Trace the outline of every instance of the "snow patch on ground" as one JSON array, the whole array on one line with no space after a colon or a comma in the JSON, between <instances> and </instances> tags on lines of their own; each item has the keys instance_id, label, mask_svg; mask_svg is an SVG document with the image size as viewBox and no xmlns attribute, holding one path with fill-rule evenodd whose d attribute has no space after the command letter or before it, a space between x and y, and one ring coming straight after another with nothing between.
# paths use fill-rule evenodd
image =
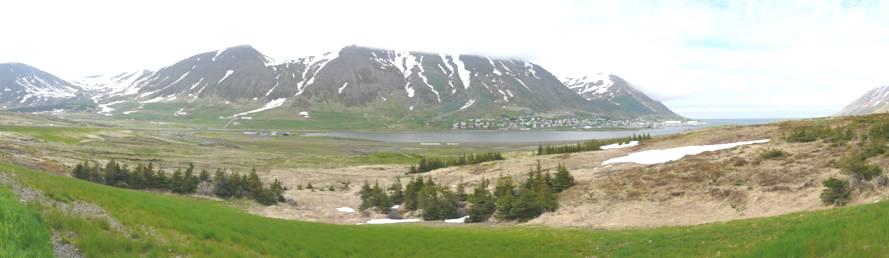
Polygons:
<instances>
[{"instance_id":1,"label":"snow patch on ground","mask_svg":"<svg viewBox=\"0 0 889 258\"><path fill-rule=\"evenodd\" d=\"M114 101L116 102L112 102L104 104L100 104L97 106L101 109L100 110L98 113L98 114L102 114L108 116L112 115L110 114L116 109L109 107L123 102L125 101Z\"/></svg>"},{"instance_id":2,"label":"snow patch on ground","mask_svg":"<svg viewBox=\"0 0 889 258\"><path fill-rule=\"evenodd\" d=\"M468 216L464 216L464 217L453 219L448 219L443 222L448 223L459 223L461 224L466 222L464 221L470 217Z\"/></svg>"},{"instance_id":3,"label":"snow patch on ground","mask_svg":"<svg viewBox=\"0 0 889 258\"><path fill-rule=\"evenodd\" d=\"M631 141L627 143L616 143L603 146L602 146L599 148L603 150L612 149L617 149L630 147L637 146L639 145L639 141Z\"/></svg>"},{"instance_id":4,"label":"snow patch on ground","mask_svg":"<svg viewBox=\"0 0 889 258\"><path fill-rule=\"evenodd\" d=\"M350 213L354 213L356 211L352 208L348 207L340 207L335 209L340 212Z\"/></svg>"},{"instance_id":5,"label":"snow patch on ground","mask_svg":"<svg viewBox=\"0 0 889 258\"><path fill-rule=\"evenodd\" d=\"M626 156L619 157L610 159L603 162L602 165L605 165L617 163L635 163L648 165L668 162L678 160L688 155L694 155L710 151L714 151L733 148L739 146L745 145L767 143L770 139L765 139L761 140L747 141L722 144L706 145L688 146L666 149L641 151L632 153Z\"/></svg>"},{"instance_id":6,"label":"snow patch on ground","mask_svg":"<svg viewBox=\"0 0 889 258\"><path fill-rule=\"evenodd\" d=\"M261 108L245 112L239 113L232 116L237 117L245 115L264 111L282 106L287 99L285 98L278 98L280 99L276 99L269 102Z\"/></svg>"},{"instance_id":7,"label":"snow patch on ground","mask_svg":"<svg viewBox=\"0 0 889 258\"><path fill-rule=\"evenodd\" d=\"M390 219L386 218L384 219L373 219L366 222L366 224L386 224L405 223L410 223L419 222L422 220L418 219Z\"/></svg>"}]
</instances>

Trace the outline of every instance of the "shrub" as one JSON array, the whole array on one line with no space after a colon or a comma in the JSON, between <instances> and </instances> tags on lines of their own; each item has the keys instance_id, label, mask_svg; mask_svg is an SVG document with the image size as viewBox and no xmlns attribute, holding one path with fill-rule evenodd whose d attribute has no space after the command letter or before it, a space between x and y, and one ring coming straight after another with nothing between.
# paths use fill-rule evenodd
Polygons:
<instances>
[{"instance_id":1,"label":"shrub","mask_svg":"<svg viewBox=\"0 0 889 258\"><path fill-rule=\"evenodd\" d=\"M467 155L462 155L458 157L441 158L427 157L421 157L418 165L414 166L412 165L409 169L409 174L422 173L446 167L467 165L478 164L490 161L501 160L505 160L500 152L488 152L486 153L474 153Z\"/></svg>"},{"instance_id":2,"label":"shrub","mask_svg":"<svg viewBox=\"0 0 889 258\"><path fill-rule=\"evenodd\" d=\"M780 149L770 148L761 153L760 156L763 159L778 159L786 157L788 155L784 151Z\"/></svg>"},{"instance_id":3,"label":"shrub","mask_svg":"<svg viewBox=\"0 0 889 258\"><path fill-rule=\"evenodd\" d=\"M829 179L824 181L823 184L826 187L821 194L821 198L822 202L826 205L831 205L842 206L848 203L851 191L848 181L834 178Z\"/></svg>"},{"instance_id":4,"label":"shrub","mask_svg":"<svg viewBox=\"0 0 889 258\"><path fill-rule=\"evenodd\" d=\"M838 163L838 167L841 169L842 173L847 174L851 176L856 179L861 179L868 181L877 176L882 174L881 168L876 165L868 163L865 157L861 154L853 154L848 156L841 159Z\"/></svg>"}]
</instances>

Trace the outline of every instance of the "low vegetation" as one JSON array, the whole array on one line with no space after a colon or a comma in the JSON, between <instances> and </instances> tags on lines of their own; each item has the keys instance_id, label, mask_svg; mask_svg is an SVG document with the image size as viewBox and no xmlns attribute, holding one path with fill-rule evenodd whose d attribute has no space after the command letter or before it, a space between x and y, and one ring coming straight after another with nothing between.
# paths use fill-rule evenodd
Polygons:
<instances>
[{"instance_id":1,"label":"low vegetation","mask_svg":"<svg viewBox=\"0 0 889 258\"><path fill-rule=\"evenodd\" d=\"M516 183L512 177L502 176L498 178L493 193L488 189L491 181L484 179L471 193L467 194L463 182L457 184L454 190L447 186L441 185L430 178L417 177L411 179L403 189L400 180L396 180L392 185L384 190L377 182L372 186L366 181L359 192L362 201L359 210L373 209L383 213L391 213L394 205L402 206L407 211L421 210L423 220L440 220L457 218L468 215L466 222L483 222L493 216L502 220L526 221L537 217L544 212L555 211L558 207L558 193L575 185L575 180L564 165L559 165L555 175L543 169L538 162L537 167L531 170L523 181Z\"/></svg>"},{"instance_id":2,"label":"low vegetation","mask_svg":"<svg viewBox=\"0 0 889 258\"><path fill-rule=\"evenodd\" d=\"M850 198L851 189L849 185L848 181L834 178L830 178L822 183L826 188L822 193L820 197L822 201L825 205L830 205L841 206L845 205L849 202Z\"/></svg>"},{"instance_id":3,"label":"low vegetation","mask_svg":"<svg viewBox=\"0 0 889 258\"><path fill-rule=\"evenodd\" d=\"M837 162L837 166L841 169L841 172L848 175L855 180L865 181L869 181L874 178L883 174L881 168L874 164L868 163L866 156L859 153L854 153L842 158Z\"/></svg>"},{"instance_id":4,"label":"low vegetation","mask_svg":"<svg viewBox=\"0 0 889 258\"><path fill-rule=\"evenodd\" d=\"M610 144L625 144L634 141L640 141L651 139L650 134L645 134L635 135L629 137L599 140L590 140L575 144L561 145L539 145L535 155L544 155L557 154L570 153L601 150L601 147Z\"/></svg>"},{"instance_id":5,"label":"low vegetation","mask_svg":"<svg viewBox=\"0 0 889 258\"><path fill-rule=\"evenodd\" d=\"M242 175L236 172L228 173L218 169L212 179L208 171L202 170L199 174L195 174L195 168L192 164L184 170L178 169L170 175L162 169L155 169L151 163L146 166L138 165L132 170L112 160L103 167L96 162L84 162L75 166L71 173L74 178L85 180L117 187L136 189L147 189L169 191L178 194L190 194L199 193L207 195L214 195L221 198L249 198L265 205L270 205L284 201L283 193L288 189L276 179L269 187L265 187L253 168L249 175Z\"/></svg>"},{"instance_id":6,"label":"low vegetation","mask_svg":"<svg viewBox=\"0 0 889 258\"><path fill-rule=\"evenodd\" d=\"M871 158L884 155L889 151L886 144L889 139L889 122L884 115L872 115L874 116L858 117L843 121L834 120L824 121L816 121L812 124L794 127L783 137L787 142L798 143L821 141L831 143L833 147L846 146L845 156L835 160L834 165L849 179L831 178L821 182L825 188L820 196L822 201L825 205L843 206L853 200L852 190L869 191L874 188L865 185L877 178L877 185L884 186L889 184L889 180L880 167L868 161ZM764 159L782 157L777 152L769 149L760 156Z\"/></svg>"},{"instance_id":7,"label":"low vegetation","mask_svg":"<svg viewBox=\"0 0 889 258\"><path fill-rule=\"evenodd\" d=\"M408 173L422 173L446 167L478 164L489 161L502 160L504 159L500 152L487 152L478 154L474 153L467 155L462 155L458 157L442 158L433 158L421 157L417 166L411 166Z\"/></svg>"},{"instance_id":8,"label":"low vegetation","mask_svg":"<svg viewBox=\"0 0 889 258\"><path fill-rule=\"evenodd\" d=\"M769 148L761 153L760 156L763 159L779 159L783 158L787 156L787 153L780 149L773 148Z\"/></svg>"},{"instance_id":9,"label":"low vegetation","mask_svg":"<svg viewBox=\"0 0 889 258\"><path fill-rule=\"evenodd\" d=\"M812 142L818 140L824 140L833 143L839 144L849 142L855 137L855 133L853 132L852 128L843 126L837 126L833 127L826 125L815 125L811 126L806 126L794 129L790 134L784 137L787 142Z\"/></svg>"},{"instance_id":10,"label":"low vegetation","mask_svg":"<svg viewBox=\"0 0 889 258\"><path fill-rule=\"evenodd\" d=\"M127 236L106 229L96 220L67 216L48 207L41 209L39 222L43 227L72 232L75 237L69 240L87 257L243 257L247 256L282 257L510 257L543 254L548 257L876 257L883 257L889 250L889 235L884 232L889 226L889 220L882 219L889 211L889 202L764 218L691 226L625 230L601 230L557 229L533 227L496 228L486 227L432 227L421 225L388 225L378 226L332 225L258 217L218 201L121 189L52 175L0 162L0 170L13 175L24 184L41 191L52 198L71 199L94 203L104 208L131 232ZM50 257L44 234L40 250L31 248L35 255L7 255L11 257ZM1 246L29 246L40 241L24 243L21 237L15 243L2 239ZM40 228L31 226L27 232L38 232Z\"/></svg>"},{"instance_id":11,"label":"low vegetation","mask_svg":"<svg viewBox=\"0 0 889 258\"><path fill-rule=\"evenodd\" d=\"M39 215L31 209L18 202L12 192L7 188L0 184L0 257L53 257L52 247L49 241L49 235L46 229L41 225L41 221Z\"/></svg>"}]
</instances>

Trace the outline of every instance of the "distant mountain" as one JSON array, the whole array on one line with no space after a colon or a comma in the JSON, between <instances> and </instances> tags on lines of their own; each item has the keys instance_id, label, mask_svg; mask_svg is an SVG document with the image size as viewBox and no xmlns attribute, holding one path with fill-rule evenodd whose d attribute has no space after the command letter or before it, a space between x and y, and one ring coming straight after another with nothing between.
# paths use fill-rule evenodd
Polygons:
<instances>
[{"instance_id":1,"label":"distant mountain","mask_svg":"<svg viewBox=\"0 0 889 258\"><path fill-rule=\"evenodd\" d=\"M146 70L137 70L137 71L117 73L117 74L87 76L72 82L86 91L96 101L100 101L111 97L120 96L128 96L136 93L140 90L138 86L142 80L147 79L153 72Z\"/></svg>"},{"instance_id":2,"label":"distant mountain","mask_svg":"<svg viewBox=\"0 0 889 258\"><path fill-rule=\"evenodd\" d=\"M243 45L195 55L153 72L142 72L116 75L120 83L85 83L84 87L90 89L115 89L93 99L112 102L133 98L143 103L164 102L264 103L283 108L293 107L302 110L318 110L333 105L357 112L384 112L380 108L402 108L408 111L431 111L437 115L437 119L496 116L507 113L521 113L553 116L577 114L626 117L649 116L678 117L661 104L650 99L615 76L610 83L615 84L609 98L594 96L564 86L562 82L543 67L523 60L493 58L471 55L451 55L350 46L340 50L291 60L273 60L250 46Z\"/></svg>"},{"instance_id":3,"label":"distant mountain","mask_svg":"<svg viewBox=\"0 0 889 258\"><path fill-rule=\"evenodd\" d=\"M74 85L49 73L22 63L0 63L0 108L5 109L10 109L48 105L54 104L74 98L83 90L79 87Z\"/></svg>"},{"instance_id":4,"label":"distant mountain","mask_svg":"<svg viewBox=\"0 0 889 258\"><path fill-rule=\"evenodd\" d=\"M612 108L611 112L626 113L636 116L645 116L667 118L681 118L660 102L649 97L642 92L632 87L623 79L615 75L600 73L578 77L565 77L562 81L564 85L595 105L601 105L608 106Z\"/></svg>"},{"instance_id":5,"label":"distant mountain","mask_svg":"<svg viewBox=\"0 0 889 258\"><path fill-rule=\"evenodd\" d=\"M876 113L881 113L889 111L889 85L872 89L851 103L846 106L838 113L836 115L840 116L849 115L862 115Z\"/></svg>"}]
</instances>

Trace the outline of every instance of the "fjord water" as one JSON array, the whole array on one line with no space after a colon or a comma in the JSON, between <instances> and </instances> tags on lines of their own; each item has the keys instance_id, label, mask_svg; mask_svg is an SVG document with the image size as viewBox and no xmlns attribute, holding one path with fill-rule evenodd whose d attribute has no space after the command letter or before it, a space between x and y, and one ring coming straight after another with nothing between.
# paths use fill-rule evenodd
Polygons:
<instances>
[{"instance_id":1,"label":"fjord water","mask_svg":"<svg viewBox=\"0 0 889 258\"><path fill-rule=\"evenodd\" d=\"M770 122L779 121L779 119L701 119L705 123L693 126L667 127L648 129L622 130L547 130L513 131L491 130L487 131L471 130L453 130L429 132L408 131L404 132L376 132L354 131L342 131L307 133L306 136L323 137L330 137L400 143L438 143L442 144L453 143L469 144L474 143L495 144L565 142L595 139L603 139L625 137L637 134L649 134L653 136L675 134L708 127L731 125L746 125L765 124Z\"/></svg>"}]
</instances>

